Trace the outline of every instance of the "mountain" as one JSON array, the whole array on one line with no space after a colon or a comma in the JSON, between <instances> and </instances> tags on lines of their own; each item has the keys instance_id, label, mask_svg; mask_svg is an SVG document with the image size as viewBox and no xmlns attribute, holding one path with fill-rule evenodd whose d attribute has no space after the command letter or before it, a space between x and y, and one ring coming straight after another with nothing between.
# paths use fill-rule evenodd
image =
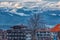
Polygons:
<instances>
[{"instance_id":1,"label":"mountain","mask_svg":"<svg viewBox=\"0 0 60 40\"><path fill-rule=\"evenodd\" d=\"M60 10L48 10L44 12L43 12L46 16L45 15L46 24L51 25L53 25L60 24Z\"/></svg>"},{"instance_id":2,"label":"mountain","mask_svg":"<svg viewBox=\"0 0 60 40\"><path fill-rule=\"evenodd\" d=\"M0 8L0 28L9 28L9 26L11 26L19 24L26 24L27 23L26 20L29 16L22 16L17 13L15 14L14 12L10 12L10 11L11 10L13 10L8 8L8 9L7 9L5 8ZM10 10L8 12L7 10L9 9Z\"/></svg>"},{"instance_id":3,"label":"mountain","mask_svg":"<svg viewBox=\"0 0 60 40\"><path fill-rule=\"evenodd\" d=\"M31 16L32 15L35 13L38 13L43 17L46 24L47 25L55 25L60 23L60 10L54 10L46 9L48 10L42 9L39 7L36 6L31 8L30 7L26 7L18 8L14 8L4 7L0 7L0 28L3 29L7 29L12 26L15 25L19 24L23 24L27 25L28 21L27 21Z\"/></svg>"}]
</instances>

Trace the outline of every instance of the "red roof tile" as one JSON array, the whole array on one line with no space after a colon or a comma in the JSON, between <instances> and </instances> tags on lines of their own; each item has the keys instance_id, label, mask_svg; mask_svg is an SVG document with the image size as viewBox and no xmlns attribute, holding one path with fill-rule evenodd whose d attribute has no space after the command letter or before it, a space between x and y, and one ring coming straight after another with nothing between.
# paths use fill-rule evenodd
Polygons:
<instances>
[{"instance_id":1,"label":"red roof tile","mask_svg":"<svg viewBox=\"0 0 60 40\"><path fill-rule=\"evenodd\" d=\"M59 32L60 30L60 24L58 24L49 31L53 32Z\"/></svg>"}]
</instances>

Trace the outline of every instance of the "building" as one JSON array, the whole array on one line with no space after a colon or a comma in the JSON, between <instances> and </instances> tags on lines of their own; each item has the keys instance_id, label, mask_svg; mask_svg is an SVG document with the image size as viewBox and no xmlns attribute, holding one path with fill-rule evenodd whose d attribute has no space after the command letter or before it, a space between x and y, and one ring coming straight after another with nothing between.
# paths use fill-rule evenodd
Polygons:
<instances>
[{"instance_id":1,"label":"building","mask_svg":"<svg viewBox=\"0 0 60 40\"><path fill-rule=\"evenodd\" d=\"M3 30L0 29L0 40L4 39L3 38Z\"/></svg>"},{"instance_id":2,"label":"building","mask_svg":"<svg viewBox=\"0 0 60 40\"><path fill-rule=\"evenodd\" d=\"M31 40L31 31L29 29L28 30L26 26L22 25L19 25L11 27L11 29L7 30L7 40L29 40L27 39Z\"/></svg>"},{"instance_id":3,"label":"building","mask_svg":"<svg viewBox=\"0 0 60 40\"><path fill-rule=\"evenodd\" d=\"M49 28L45 28L41 29L37 29L36 32L36 39L39 40L52 40L51 33Z\"/></svg>"},{"instance_id":4,"label":"building","mask_svg":"<svg viewBox=\"0 0 60 40\"><path fill-rule=\"evenodd\" d=\"M26 40L32 40L32 30L30 29L26 29Z\"/></svg>"},{"instance_id":5,"label":"building","mask_svg":"<svg viewBox=\"0 0 60 40\"><path fill-rule=\"evenodd\" d=\"M11 29L7 30L7 40L32 40L32 30L27 28L26 26L22 25L18 25L11 27ZM50 28L39 28L38 30L37 28L35 32L36 36L36 40L52 40L52 34L50 30Z\"/></svg>"},{"instance_id":6,"label":"building","mask_svg":"<svg viewBox=\"0 0 60 40\"><path fill-rule=\"evenodd\" d=\"M50 30L54 35L53 34L53 39L55 36L57 40L60 40L60 24L58 24Z\"/></svg>"},{"instance_id":7,"label":"building","mask_svg":"<svg viewBox=\"0 0 60 40\"><path fill-rule=\"evenodd\" d=\"M6 37L6 31L5 31L1 29L0 30L0 40L7 40Z\"/></svg>"}]
</instances>

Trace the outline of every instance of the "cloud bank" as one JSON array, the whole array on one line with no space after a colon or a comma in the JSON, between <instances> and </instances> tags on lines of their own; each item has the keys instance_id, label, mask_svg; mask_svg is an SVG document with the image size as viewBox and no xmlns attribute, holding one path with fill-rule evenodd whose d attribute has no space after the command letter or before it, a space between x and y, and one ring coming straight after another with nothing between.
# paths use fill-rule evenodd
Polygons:
<instances>
[{"instance_id":1,"label":"cloud bank","mask_svg":"<svg viewBox=\"0 0 60 40\"><path fill-rule=\"evenodd\" d=\"M53 2L51 2L52 0L24 0L21 2L21 0L20 0L20 3L19 0L14 0L14 2L8 2L11 1L11 0L8 1L8 0L6 0L7 2L0 2L0 7L14 8L10 12L15 12L16 15L16 9L20 9L20 8L27 7L27 8L31 8L31 9L35 7L38 7L39 9L43 9L45 12L46 10L60 10L60 1L58 0L56 2L53 0ZM24 15L27 16L28 16L23 13L20 14L20 13L17 13L18 15L24 16ZM51 14L51 15L56 15L56 14ZM16 3L15 1L17 1ZM4 0L1 0L4 1ZM15 10L13 11L13 10ZM13 1L13 0L12 0Z\"/></svg>"},{"instance_id":2,"label":"cloud bank","mask_svg":"<svg viewBox=\"0 0 60 40\"><path fill-rule=\"evenodd\" d=\"M34 0L36 1L32 0L24 0L21 2L0 2L0 7L4 7L17 8L23 8L21 7L30 5L30 7L38 6L41 6L39 7L46 9L44 8L56 9L60 9L60 1L58 2L52 2L48 0ZM26 3L24 2L37 2L34 4L32 4L30 3L31 4L27 3L29 5L25 5ZM18 1L19 1L20 0L18 0ZM35 6L35 4L36 4L36 5ZM31 5L32 5L33 6L31 6Z\"/></svg>"}]
</instances>

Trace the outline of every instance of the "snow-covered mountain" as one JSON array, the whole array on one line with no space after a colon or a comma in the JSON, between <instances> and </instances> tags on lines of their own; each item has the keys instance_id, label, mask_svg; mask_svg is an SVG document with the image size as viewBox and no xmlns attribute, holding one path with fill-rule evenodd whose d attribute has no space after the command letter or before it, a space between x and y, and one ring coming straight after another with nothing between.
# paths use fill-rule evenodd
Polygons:
<instances>
[{"instance_id":1,"label":"snow-covered mountain","mask_svg":"<svg viewBox=\"0 0 60 40\"><path fill-rule=\"evenodd\" d=\"M20 24L26 24L27 23L26 20L29 16L29 15L23 13L13 12L11 11L14 9L9 8L11 9L7 8L2 8L1 6L0 11L0 26L3 28L5 28L5 26L9 26ZM7 27L7 28L8 28L9 27Z\"/></svg>"},{"instance_id":2,"label":"snow-covered mountain","mask_svg":"<svg viewBox=\"0 0 60 40\"><path fill-rule=\"evenodd\" d=\"M51 3L45 2L39 2L41 3L37 2L26 2L22 3L16 2L18 3L14 2L12 3L8 2L10 3L6 2L4 3L1 2L0 5L1 5L0 8L0 27L1 25L0 29L1 28L5 27L3 28L9 28L11 26L19 24L26 24L27 26L27 21L31 16L32 15L35 13L39 13L42 17L43 15L46 25L55 25L60 23L60 9L57 7L60 7L55 5L56 7L56 9L48 5L51 5ZM8 4L6 7L6 3L7 4L8 3ZM48 3L48 4L47 5L47 3ZM53 4L54 4L54 3L53 2ZM9 5L10 5L10 6L9 7Z\"/></svg>"}]
</instances>

